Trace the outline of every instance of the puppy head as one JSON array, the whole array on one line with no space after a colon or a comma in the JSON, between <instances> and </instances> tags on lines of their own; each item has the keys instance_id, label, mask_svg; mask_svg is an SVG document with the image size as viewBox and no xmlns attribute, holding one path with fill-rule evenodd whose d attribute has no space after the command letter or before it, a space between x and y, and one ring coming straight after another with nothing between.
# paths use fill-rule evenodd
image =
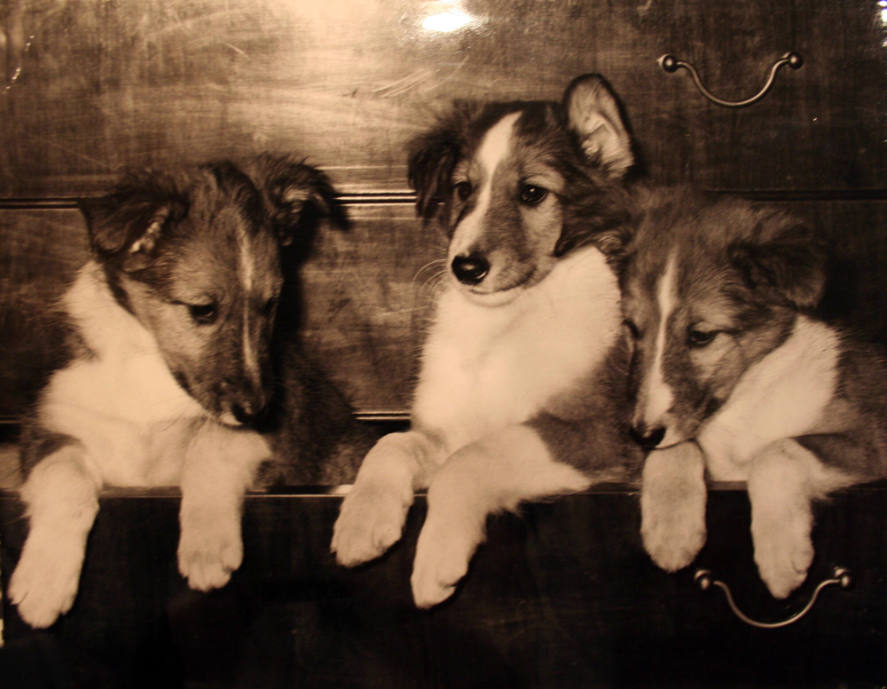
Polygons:
<instances>
[{"instance_id":1,"label":"puppy head","mask_svg":"<svg viewBox=\"0 0 887 689\"><path fill-rule=\"evenodd\" d=\"M458 102L448 117L413 143L409 163L409 181L417 193L417 213L426 223L436 218L449 238L448 262L453 279L470 299L490 305L507 302L522 290L539 282L551 271L559 257L581 244L599 240L626 221L624 179L634 161L631 138L615 97L606 82L598 75L586 75L575 80L566 90L563 103L543 102L519 102L476 105Z\"/></svg>"},{"instance_id":2,"label":"puppy head","mask_svg":"<svg viewBox=\"0 0 887 689\"><path fill-rule=\"evenodd\" d=\"M635 401L633 428L638 441L647 448L666 447L695 437L703 423L727 401L744 372L787 339L799 312L814 308L823 296L827 253L808 227L779 210L757 208L738 200L705 201L679 192L668 192L655 201L646 213L632 241L621 279L626 334L632 349L630 385Z\"/></svg>"},{"instance_id":3,"label":"puppy head","mask_svg":"<svg viewBox=\"0 0 887 689\"><path fill-rule=\"evenodd\" d=\"M272 385L270 342L283 281L280 248L298 241L300 232L311 230L320 214L335 215L335 200L328 180L318 171L288 160L265 156L240 169L230 163L214 163L175 173L144 172L127 175L108 196L81 201L94 255L103 267L113 296L152 334L171 373L184 390L221 421L234 425L256 421L270 400Z\"/></svg>"}]
</instances>

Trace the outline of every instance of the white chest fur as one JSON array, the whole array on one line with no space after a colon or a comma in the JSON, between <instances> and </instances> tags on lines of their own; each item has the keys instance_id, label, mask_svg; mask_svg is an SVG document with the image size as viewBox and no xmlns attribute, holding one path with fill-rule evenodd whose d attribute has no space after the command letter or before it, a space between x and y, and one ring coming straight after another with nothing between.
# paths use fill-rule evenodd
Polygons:
<instances>
[{"instance_id":1,"label":"white chest fur","mask_svg":"<svg viewBox=\"0 0 887 689\"><path fill-rule=\"evenodd\" d=\"M46 428L78 438L85 446L90 467L101 482L118 485L145 485L176 482L182 452L170 452L169 443L180 442L188 422L206 416L206 412L177 384L166 366L151 334L113 299L97 265L88 263L64 298L64 304L93 356L77 360L54 374L43 396L40 409L41 421Z\"/></svg>"},{"instance_id":2,"label":"white chest fur","mask_svg":"<svg viewBox=\"0 0 887 689\"><path fill-rule=\"evenodd\" d=\"M588 246L561 260L544 280L505 305L485 306L470 301L452 284L440 297L435 320L423 351L423 366L413 408L414 423L441 435L449 453L493 431L528 419L552 397L599 364L617 334L620 321L619 293L616 279L599 250Z\"/></svg>"},{"instance_id":3,"label":"white chest fur","mask_svg":"<svg viewBox=\"0 0 887 689\"><path fill-rule=\"evenodd\" d=\"M840 347L836 333L826 325L799 316L791 335L783 344L745 372L725 405L706 424L698 439L706 454L710 476L716 480L746 480L751 459L772 442L813 432L822 419L823 412L831 400L837 383Z\"/></svg>"}]
</instances>

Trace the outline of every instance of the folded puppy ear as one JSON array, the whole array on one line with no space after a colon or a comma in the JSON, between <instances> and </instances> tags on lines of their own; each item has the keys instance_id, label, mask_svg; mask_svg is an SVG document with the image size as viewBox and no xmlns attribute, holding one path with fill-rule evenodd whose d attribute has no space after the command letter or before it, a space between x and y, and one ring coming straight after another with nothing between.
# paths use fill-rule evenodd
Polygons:
<instances>
[{"instance_id":1,"label":"folded puppy ear","mask_svg":"<svg viewBox=\"0 0 887 689\"><path fill-rule=\"evenodd\" d=\"M328 176L316 168L288 157L278 157L264 154L245 166L245 170L262 194L281 244L285 246L293 243L299 234L310 235L322 219L328 219L333 226L343 230L348 228L348 220L346 212Z\"/></svg>"},{"instance_id":2,"label":"folded puppy ear","mask_svg":"<svg viewBox=\"0 0 887 689\"><path fill-rule=\"evenodd\" d=\"M604 78L596 74L586 74L574 79L566 89L563 99L563 106L567 115L569 128L575 133L586 156L590 161L601 166L611 176L618 179L622 178L635 162L630 135L615 94Z\"/></svg>"},{"instance_id":3,"label":"folded puppy ear","mask_svg":"<svg viewBox=\"0 0 887 689\"><path fill-rule=\"evenodd\" d=\"M78 205L86 221L91 247L100 260L117 262L122 270L129 272L140 270L150 265L156 254L156 249L165 229L171 224L185 217L188 210L188 202L185 194L180 191L170 177L157 173L147 171L139 173L130 173L108 194L102 197L79 199Z\"/></svg>"},{"instance_id":4,"label":"folded puppy ear","mask_svg":"<svg viewBox=\"0 0 887 689\"><path fill-rule=\"evenodd\" d=\"M728 249L728 255L731 262L739 271L746 283L751 289L763 292L766 297L800 310L809 310L818 306L824 295L827 273L827 250L825 245L806 224L779 211L768 211L758 222L753 235L754 239L735 242Z\"/></svg>"},{"instance_id":5,"label":"folded puppy ear","mask_svg":"<svg viewBox=\"0 0 887 689\"><path fill-rule=\"evenodd\" d=\"M426 225L438 214L441 206L450 196L453 171L463 152L464 146L465 127L476 107L467 101L456 101L451 112L446 116L431 130L413 139L408 148L408 183L417 192L416 212Z\"/></svg>"}]
</instances>

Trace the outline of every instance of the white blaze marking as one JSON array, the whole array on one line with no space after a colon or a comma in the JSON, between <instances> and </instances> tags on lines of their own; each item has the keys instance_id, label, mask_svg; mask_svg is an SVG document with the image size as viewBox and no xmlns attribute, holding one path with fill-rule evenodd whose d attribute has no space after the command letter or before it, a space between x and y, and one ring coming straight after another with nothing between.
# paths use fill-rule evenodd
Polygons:
<instances>
[{"instance_id":1,"label":"white blaze marking","mask_svg":"<svg viewBox=\"0 0 887 689\"><path fill-rule=\"evenodd\" d=\"M673 401L673 394L669 386L665 383L663 373L663 357L666 344L668 320L675 306L676 290L676 261L674 252L669 256L665 271L657 286L657 303L659 311L653 364L651 369L646 392L646 402L644 410L644 421L651 425L662 421L662 417L669 411Z\"/></svg>"},{"instance_id":2,"label":"white blaze marking","mask_svg":"<svg viewBox=\"0 0 887 689\"><path fill-rule=\"evenodd\" d=\"M522 112L515 112L504 116L486 132L476 154L476 159L482 171L483 177L475 206L459 225L451 249L451 256L456 256L467 251L483 231L484 224L483 219L489 206L492 195L492 188L495 171L510 151L512 135L515 124Z\"/></svg>"},{"instance_id":3,"label":"white blaze marking","mask_svg":"<svg viewBox=\"0 0 887 689\"><path fill-rule=\"evenodd\" d=\"M243 316L243 353L245 367L255 381L259 381L259 366L255 350L252 343L250 329L250 322L251 308L250 300L254 279L254 258L249 237L245 232L240 232L239 237L240 260L239 265L239 276L243 290L244 305Z\"/></svg>"}]
</instances>

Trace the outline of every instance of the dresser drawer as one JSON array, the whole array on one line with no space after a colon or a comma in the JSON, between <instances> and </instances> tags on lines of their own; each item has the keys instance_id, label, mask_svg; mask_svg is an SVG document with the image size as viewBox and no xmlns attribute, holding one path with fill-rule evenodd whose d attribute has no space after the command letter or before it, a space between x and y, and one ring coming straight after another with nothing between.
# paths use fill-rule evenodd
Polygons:
<instances>
[{"instance_id":1,"label":"dresser drawer","mask_svg":"<svg viewBox=\"0 0 887 689\"><path fill-rule=\"evenodd\" d=\"M487 543L481 547L465 581L451 602L427 612L413 609L408 584L416 537L426 508L421 497L409 516L404 540L380 561L351 571L334 565L327 545L341 498L308 494L250 495L244 518L245 562L225 589L208 595L189 591L175 570L177 499L174 493L106 494L89 543L79 596L72 611L46 634L24 628L10 604L5 609L7 647L0 660L28 663L37 655L45 665L31 670L73 678L76 686L145 686L564 687L880 687L887 678L887 532L884 487L861 487L817 509L816 554L809 581L785 603L769 597L757 578L749 549L747 497L739 490L714 490L709 503L709 542L692 567L671 576L654 568L640 547L637 497L632 489L615 487L522 509L522 515L491 518ZM757 630L736 619L718 590L702 591L692 582L695 569L705 567L730 584L738 605L762 620L778 620L803 607L818 580L829 577L835 563L850 569L851 588L826 587L807 616L782 630ZM20 504L8 494L0 499L3 577L10 574L26 533Z\"/></svg>"},{"instance_id":2,"label":"dresser drawer","mask_svg":"<svg viewBox=\"0 0 887 689\"><path fill-rule=\"evenodd\" d=\"M297 150L328 170L343 190L356 193L405 190L405 143L454 98L506 99L559 98L570 78L586 72L602 72L623 98L649 168L656 178L720 188L811 189L882 189L887 170L885 110L887 79L883 9L875 0L708 1L678 0L624 3L479 0L461 5L467 26L447 33L428 19L453 3L371 2L280 3L273 0L232 0L223 4L177 0L159 2L86 0L75 4L13 2L0 17L0 72L8 79L2 97L0 196L49 197L95 192L123 166L161 166L269 150ZM665 52L696 64L707 87L723 98L738 100L759 91L773 62L788 51L797 51L805 59L801 70L783 69L770 93L758 104L738 111L714 105L699 95L686 73L665 74L656 61Z\"/></svg>"}]
</instances>

